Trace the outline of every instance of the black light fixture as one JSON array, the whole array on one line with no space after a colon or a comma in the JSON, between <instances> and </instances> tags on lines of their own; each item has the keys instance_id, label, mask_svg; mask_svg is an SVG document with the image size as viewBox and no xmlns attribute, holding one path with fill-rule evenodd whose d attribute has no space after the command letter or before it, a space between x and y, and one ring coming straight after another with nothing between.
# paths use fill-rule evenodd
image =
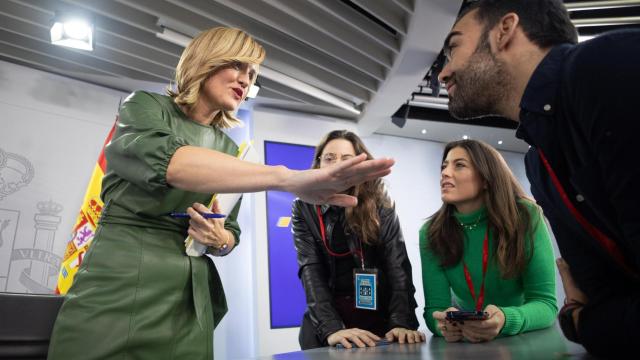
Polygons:
<instances>
[{"instance_id":1,"label":"black light fixture","mask_svg":"<svg viewBox=\"0 0 640 360\"><path fill-rule=\"evenodd\" d=\"M393 124L394 124L400 128L403 128L405 125L409 114L410 108L409 101L408 101L404 104L391 116L391 120ZM413 99L413 94L412 97Z\"/></svg>"}]
</instances>

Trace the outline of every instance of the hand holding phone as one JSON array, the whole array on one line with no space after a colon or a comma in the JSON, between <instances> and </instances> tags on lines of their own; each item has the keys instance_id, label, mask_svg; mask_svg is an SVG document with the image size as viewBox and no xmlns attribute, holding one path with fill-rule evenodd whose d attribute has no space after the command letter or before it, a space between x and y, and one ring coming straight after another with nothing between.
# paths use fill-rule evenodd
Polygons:
<instances>
[{"instance_id":1,"label":"hand holding phone","mask_svg":"<svg viewBox=\"0 0 640 360\"><path fill-rule=\"evenodd\" d=\"M455 322L473 321L478 320L485 320L489 318L489 313L484 311L446 311L446 318L448 321Z\"/></svg>"}]
</instances>

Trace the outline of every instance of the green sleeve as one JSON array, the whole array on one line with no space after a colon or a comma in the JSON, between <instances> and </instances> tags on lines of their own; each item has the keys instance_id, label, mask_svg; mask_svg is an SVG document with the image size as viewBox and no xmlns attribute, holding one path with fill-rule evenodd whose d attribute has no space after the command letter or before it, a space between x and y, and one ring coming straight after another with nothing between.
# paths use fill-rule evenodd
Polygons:
<instances>
[{"instance_id":1,"label":"green sleeve","mask_svg":"<svg viewBox=\"0 0 640 360\"><path fill-rule=\"evenodd\" d=\"M522 276L524 295L524 304L519 306L500 307L505 316L505 323L501 335L513 335L529 331L550 327L554 322L558 311L555 290L555 267L554 254L547 226L540 209L534 204L526 204L531 217L531 234L534 245L532 257Z\"/></svg>"},{"instance_id":2,"label":"green sleeve","mask_svg":"<svg viewBox=\"0 0 640 360\"><path fill-rule=\"evenodd\" d=\"M242 196L238 201L229 215L228 215L224 225L225 229L231 231L234 236L235 246L239 245L240 239L240 235L241 231L237 219L242 200Z\"/></svg>"},{"instance_id":3,"label":"green sleeve","mask_svg":"<svg viewBox=\"0 0 640 360\"><path fill-rule=\"evenodd\" d=\"M421 258L423 287L425 303L425 307L423 315L427 326L432 333L437 336L443 336L437 328L437 323L432 315L434 311L442 311L452 306L450 285L444 270L440 265L440 261L436 257L428 248L427 230L430 223L426 223L420 230L419 235L419 245Z\"/></svg>"},{"instance_id":4,"label":"green sleeve","mask_svg":"<svg viewBox=\"0 0 640 360\"><path fill-rule=\"evenodd\" d=\"M149 192L165 189L169 186L166 181L166 173L169 161L178 148L187 144L186 140L175 135L170 127L170 122L165 117L162 104L149 93L138 91L127 98L120 108L118 124L113 139L104 149L109 171L113 171L122 178Z\"/></svg>"}]
</instances>

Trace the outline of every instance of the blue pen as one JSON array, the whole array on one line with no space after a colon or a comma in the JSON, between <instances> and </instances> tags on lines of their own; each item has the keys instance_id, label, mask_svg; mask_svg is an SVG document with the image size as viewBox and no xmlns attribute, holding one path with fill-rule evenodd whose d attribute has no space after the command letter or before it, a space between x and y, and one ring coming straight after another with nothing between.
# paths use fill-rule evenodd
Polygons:
<instances>
[{"instance_id":1,"label":"blue pen","mask_svg":"<svg viewBox=\"0 0 640 360\"><path fill-rule=\"evenodd\" d=\"M200 213L200 215L206 219L219 218L223 218L227 216L223 214L213 213ZM191 218L191 217L188 213L180 212L172 212L168 214L170 217L177 218Z\"/></svg>"}]
</instances>

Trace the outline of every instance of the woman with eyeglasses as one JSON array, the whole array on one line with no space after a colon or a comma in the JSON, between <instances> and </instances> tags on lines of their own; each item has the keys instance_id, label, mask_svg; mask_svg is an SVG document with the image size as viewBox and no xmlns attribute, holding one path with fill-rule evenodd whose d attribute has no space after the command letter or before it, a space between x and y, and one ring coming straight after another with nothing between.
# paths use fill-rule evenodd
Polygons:
<instances>
[{"instance_id":1,"label":"woman with eyeglasses","mask_svg":"<svg viewBox=\"0 0 640 360\"><path fill-rule=\"evenodd\" d=\"M380 179L374 179L349 188L346 193L358 198L358 205L348 209L327 205L317 206L298 199L294 201L292 213L292 228L299 266L299 276L305 290L307 305L300 330L299 340L302 350L313 348L341 344L347 348L373 346L380 340L414 343L425 341L424 334L417 331L418 323L415 313L416 306L411 268L398 218L393 205ZM321 169L350 159L364 153L369 160L373 158L359 137L353 133L345 130L337 130L327 134L316 148L312 168Z\"/></svg>"},{"instance_id":2,"label":"woman with eyeglasses","mask_svg":"<svg viewBox=\"0 0 640 360\"><path fill-rule=\"evenodd\" d=\"M105 204L93 242L80 267L58 315L49 348L49 359L191 359L209 360L213 358L213 332L228 309L220 277L213 262L206 256L186 256L184 241L188 235L207 248L208 253L215 256L226 256L239 243L240 229L236 220L239 204L223 218L208 218L208 206L214 193L236 193L276 190L289 191L310 202L354 206L355 198L341 192L353 185L388 173L393 160L364 161L364 157L356 158L326 169L295 171L282 166L266 166L237 159L238 147L223 130L233 127L240 122L234 115L257 76L266 51L251 36L238 29L218 27L201 32L185 49L176 68L176 86L166 95L137 91L127 98L121 106L118 125L112 140L105 148L107 170L102 185L101 196ZM189 218L172 218L166 215L173 211L189 213Z\"/></svg>"}]
</instances>

